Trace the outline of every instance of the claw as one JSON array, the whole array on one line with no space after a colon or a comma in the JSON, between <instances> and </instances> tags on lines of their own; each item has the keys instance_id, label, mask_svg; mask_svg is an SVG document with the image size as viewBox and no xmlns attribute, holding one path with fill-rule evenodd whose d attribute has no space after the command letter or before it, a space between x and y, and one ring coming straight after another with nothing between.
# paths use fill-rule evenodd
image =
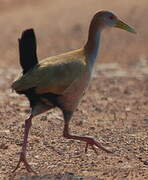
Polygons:
<instances>
[{"instance_id":1,"label":"claw","mask_svg":"<svg viewBox=\"0 0 148 180\"><path fill-rule=\"evenodd\" d=\"M86 143L85 149L85 153L87 153L88 147L88 143Z\"/></svg>"}]
</instances>

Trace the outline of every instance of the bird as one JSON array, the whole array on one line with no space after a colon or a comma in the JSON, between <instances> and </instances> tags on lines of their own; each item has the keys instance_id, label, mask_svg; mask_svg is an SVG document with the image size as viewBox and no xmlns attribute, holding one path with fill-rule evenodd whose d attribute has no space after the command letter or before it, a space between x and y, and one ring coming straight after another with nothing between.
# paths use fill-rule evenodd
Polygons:
<instances>
[{"instance_id":1,"label":"bird","mask_svg":"<svg viewBox=\"0 0 148 180\"><path fill-rule=\"evenodd\" d=\"M62 111L64 121L63 136L68 139L72 139L82 141L86 143L85 151L86 153L89 145L96 152L96 148L99 148L107 153L111 153L111 151L101 145L102 144L90 136L80 136L70 133L69 124L74 112L76 109L80 101L85 93L92 78L92 74L97 57L100 42L100 38L101 34L104 29L114 27L122 29L132 33L136 33L135 29L125 23L118 18L113 12L103 10L95 13L90 23L88 35L88 38L85 44L82 48L54 56L48 57L44 59L39 61L37 55L37 48L36 37L33 29L28 29L23 32L20 39L18 39L19 45L19 56L20 64L22 68L22 73L19 78L12 83L12 89L16 91L16 93L25 95L28 99L30 103L31 112L29 118L25 120L25 126L23 142L22 148L20 152L19 160L13 172L15 172L19 167L22 162L28 172L35 172L27 161L26 157L27 149L27 144L29 132L30 128L32 124L32 119L36 116L47 111L57 107Z\"/></svg>"}]
</instances>

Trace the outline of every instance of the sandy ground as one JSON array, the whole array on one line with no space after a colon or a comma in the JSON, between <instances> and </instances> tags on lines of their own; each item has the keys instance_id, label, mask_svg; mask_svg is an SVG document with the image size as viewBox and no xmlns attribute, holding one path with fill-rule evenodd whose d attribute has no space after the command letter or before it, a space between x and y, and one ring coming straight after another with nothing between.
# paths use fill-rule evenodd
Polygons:
<instances>
[{"instance_id":1,"label":"sandy ground","mask_svg":"<svg viewBox=\"0 0 148 180\"><path fill-rule=\"evenodd\" d=\"M0 122L0 180L6 180L10 179L19 180L76 180L80 179L89 180L142 180L148 178L148 62L147 19L148 15L147 8L148 4L147 0L143 0L136 2L133 0L115 0L111 3L106 0L81 0L77 1L67 0L45 0L41 1L37 0L28 1L10 0L0 0L0 87L0 113L1 117ZM28 174L22 166L13 177L11 173L17 162L22 141L24 126L24 121L28 116L28 103L25 97L16 94L10 90L11 83L18 75L21 71L18 61L18 53L17 40L23 29L34 27L37 36L38 46L38 55L40 59L49 56L62 53L82 46L86 40L89 23L92 16L96 11L101 9L110 9L120 16L122 20L135 27L138 32L137 37L131 34L120 30L114 29L105 31L102 37L102 44L98 61L95 68L94 77L86 94L74 115L71 125L71 133L87 135L93 136L108 148L113 150L114 154L108 154L99 150L97 156L90 147L87 154L84 154L85 144L81 142L65 139L62 137L63 125L63 118L61 112L57 109L53 110L35 118L30 132L27 159L38 174L39 175Z\"/></svg>"}]
</instances>

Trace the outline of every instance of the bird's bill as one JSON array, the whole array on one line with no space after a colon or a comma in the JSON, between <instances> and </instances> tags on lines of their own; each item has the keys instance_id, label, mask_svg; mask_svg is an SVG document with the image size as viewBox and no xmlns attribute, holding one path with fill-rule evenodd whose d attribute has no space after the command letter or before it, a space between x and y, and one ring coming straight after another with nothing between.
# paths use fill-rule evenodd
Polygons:
<instances>
[{"instance_id":1,"label":"bird's bill","mask_svg":"<svg viewBox=\"0 0 148 180\"><path fill-rule=\"evenodd\" d=\"M125 23L120 20L119 19L115 27L125 30L132 33L136 33L135 29L131 27Z\"/></svg>"}]
</instances>

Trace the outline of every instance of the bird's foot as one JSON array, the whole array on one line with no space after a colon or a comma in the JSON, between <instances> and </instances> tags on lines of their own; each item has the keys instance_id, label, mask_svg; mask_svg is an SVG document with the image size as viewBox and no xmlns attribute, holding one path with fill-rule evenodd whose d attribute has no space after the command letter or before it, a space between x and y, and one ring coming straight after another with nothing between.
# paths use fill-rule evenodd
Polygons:
<instances>
[{"instance_id":1,"label":"bird's foot","mask_svg":"<svg viewBox=\"0 0 148 180\"><path fill-rule=\"evenodd\" d=\"M87 153L88 148L89 144L97 155L98 155L97 151L95 147L99 148L104 151L108 153L113 153L113 152L109 150L104 147L97 141L93 138L88 136L81 136L71 135L67 133L65 133L64 136L65 137L69 139L73 139L86 142L85 153Z\"/></svg>"},{"instance_id":2,"label":"bird's foot","mask_svg":"<svg viewBox=\"0 0 148 180\"><path fill-rule=\"evenodd\" d=\"M113 152L109 150L104 147L97 141L93 138L91 137L81 137L81 140L86 142L85 153L87 153L88 148L89 144L97 155L98 154L96 148L95 147L99 148L104 151L108 153L113 153Z\"/></svg>"},{"instance_id":3,"label":"bird's foot","mask_svg":"<svg viewBox=\"0 0 148 180\"><path fill-rule=\"evenodd\" d=\"M33 170L29 164L28 163L26 159L26 156L24 152L21 152L20 157L20 158L17 165L13 171L11 172L13 173L18 169L21 163L22 162L25 166L25 167L28 172L33 172L31 173L38 174L34 171Z\"/></svg>"},{"instance_id":4,"label":"bird's foot","mask_svg":"<svg viewBox=\"0 0 148 180\"><path fill-rule=\"evenodd\" d=\"M113 153L113 152L109 150L104 147L97 141L93 138L92 137L84 136L79 136L71 135L67 134L69 135L64 137L67 137L69 139L75 139L81 141L85 141L86 142L85 153L87 153L88 148L89 144L97 155L98 154L96 149L95 148L95 147L99 148L104 151L108 153Z\"/></svg>"}]
</instances>

